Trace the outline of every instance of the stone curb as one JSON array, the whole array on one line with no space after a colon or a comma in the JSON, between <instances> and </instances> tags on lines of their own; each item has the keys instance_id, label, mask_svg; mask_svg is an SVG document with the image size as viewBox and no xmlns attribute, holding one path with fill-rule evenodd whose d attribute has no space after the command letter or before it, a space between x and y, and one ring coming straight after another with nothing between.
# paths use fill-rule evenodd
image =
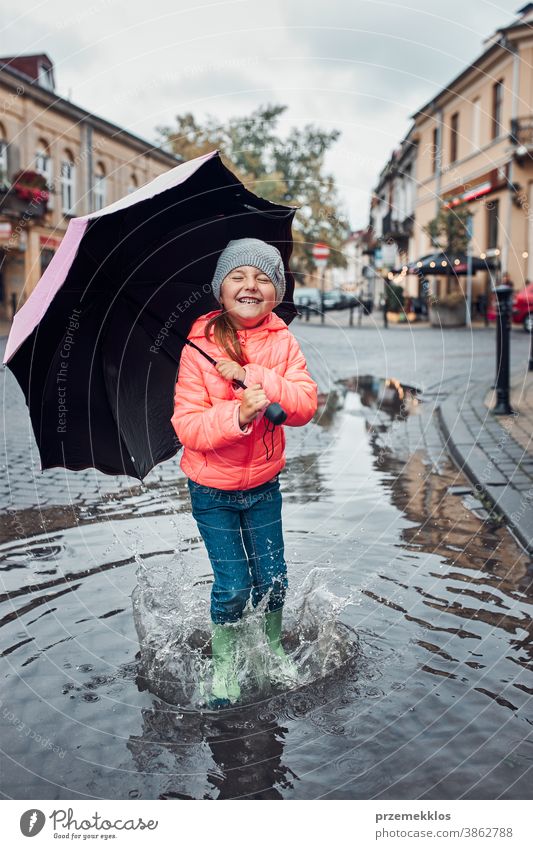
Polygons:
<instances>
[{"instance_id":1,"label":"stone curb","mask_svg":"<svg viewBox=\"0 0 533 849\"><path fill-rule=\"evenodd\" d=\"M462 413L458 408L456 395L451 395L438 406L435 411L438 427L444 440L444 446L457 466L467 477L478 492L482 492L495 509L501 514L521 544L529 554L533 554L533 487L528 497L524 489L527 485L527 479L523 477L521 489L517 488L506 474L497 468L486 449L495 443L494 438L484 428L480 421L479 437L475 439L462 417ZM506 435L506 439L516 442L511 436Z\"/></svg>"}]
</instances>

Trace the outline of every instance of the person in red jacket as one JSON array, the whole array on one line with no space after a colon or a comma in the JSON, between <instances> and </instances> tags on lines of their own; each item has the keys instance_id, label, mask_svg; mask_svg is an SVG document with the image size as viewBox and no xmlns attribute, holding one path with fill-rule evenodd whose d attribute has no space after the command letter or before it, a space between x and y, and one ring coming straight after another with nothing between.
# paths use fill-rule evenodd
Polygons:
<instances>
[{"instance_id":1,"label":"person in red jacket","mask_svg":"<svg viewBox=\"0 0 533 849\"><path fill-rule=\"evenodd\" d=\"M284 682L296 681L296 669L281 643L282 609L288 584L282 528L282 500L278 474L286 466L284 426L276 426L262 415L269 403L278 402L287 414L285 426L303 426L309 422L317 410L317 384L310 378L304 356L285 322L272 311L285 295L285 272L280 252L275 247L255 238L231 240L219 256L211 288L222 308L198 317L187 336L217 360L217 367L205 367L206 360L193 346L183 345L174 400L173 428L184 448L180 464L188 479L192 512L206 547L214 575L211 596L213 678L210 704L217 708L237 701L241 695L236 666L237 627L249 600L254 608L266 595L265 632L274 660L273 672ZM233 384L235 378L246 384L246 390Z\"/></svg>"}]
</instances>

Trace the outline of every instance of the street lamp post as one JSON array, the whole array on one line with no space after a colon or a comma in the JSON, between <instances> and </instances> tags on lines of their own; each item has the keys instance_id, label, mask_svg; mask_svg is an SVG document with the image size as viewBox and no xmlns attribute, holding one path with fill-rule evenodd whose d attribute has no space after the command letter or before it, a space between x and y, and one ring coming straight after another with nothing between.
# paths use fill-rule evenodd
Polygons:
<instances>
[{"instance_id":1,"label":"street lamp post","mask_svg":"<svg viewBox=\"0 0 533 849\"><path fill-rule=\"evenodd\" d=\"M468 240L467 247L467 317L466 315L467 326L472 327L472 269L473 265L472 260L472 247L473 225L473 216L470 214L467 219L466 226L466 231Z\"/></svg>"},{"instance_id":2,"label":"street lamp post","mask_svg":"<svg viewBox=\"0 0 533 849\"><path fill-rule=\"evenodd\" d=\"M493 279L490 269L489 270L490 291L496 294L496 287L499 285L501 276L501 264L500 260L501 252L499 248L490 248L480 254L480 258L483 259L489 258L494 260L495 282ZM486 327L489 323L488 316L489 296L486 292L486 303L484 321Z\"/></svg>"},{"instance_id":3,"label":"street lamp post","mask_svg":"<svg viewBox=\"0 0 533 849\"><path fill-rule=\"evenodd\" d=\"M388 318L387 314L388 310L388 280L384 277L383 301L383 324L384 328L388 328Z\"/></svg>"},{"instance_id":4,"label":"street lamp post","mask_svg":"<svg viewBox=\"0 0 533 849\"><path fill-rule=\"evenodd\" d=\"M321 323L324 324L324 297L325 275L325 270L328 260L330 252L329 246L323 243L316 243L313 247L312 253L315 264L320 272L321 282Z\"/></svg>"},{"instance_id":5,"label":"street lamp post","mask_svg":"<svg viewBox=\"0 0 533 849\"><path fill-rule=\"evenodd\" d=\"M495 287L497 298L497 336L496 357L497 361L496 390L497 395L495 408L491 411L493 415L510 415L513 411L510 404L509 395L510 349L510 317L511 307L510 298L512 291L512 287L505 285Z\"/></svg>"}]
</instances>

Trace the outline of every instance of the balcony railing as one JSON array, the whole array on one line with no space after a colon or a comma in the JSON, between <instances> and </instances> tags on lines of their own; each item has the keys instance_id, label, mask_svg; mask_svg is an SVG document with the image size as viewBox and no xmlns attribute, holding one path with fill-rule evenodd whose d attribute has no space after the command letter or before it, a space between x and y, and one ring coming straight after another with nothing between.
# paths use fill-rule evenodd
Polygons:
<instances>
[{"instance_id":1,"label":"balcony railing","mask_svg":"<svg viewBox=\"0 0 533 849\"><path fill-rule=\"evenodd\" d=\"M4 186L0 186L0 214L18 218L35 218L42 217L45 213L47 209L47 201L41 201L33 199L25 199L18 196L12 188L9 189Z\"/></svg>"},{"instance_id":2,"label":"balcony railing","mask_svg":"<svg viewBox=\"0 0 533 849\"><path fill-rule=\"evenodd\" d=\"M533 148L533 116L511 119L511 127L510 138L513 143L518 146L523 146L527 148Z\"/></svg>"},{"instance_id":3,"label":"balcony railing","mask_svg":"<svg viewBox=\"0 0 533 849\"><path fill-rule=\"evenodd\" d=\"M408 216L401 221L393 218L391 210L383 217L382 228L383 236L394 238L402 238L409 237L413 234L414 220L414 216Z\"/></svg>"},{"instance_id":4,"label":"balcony railing","mask_svg":"<svg viewBox=\"0 0 533 849\"><path fill-rule=\"evenodd\" d=\"M387 237L390 233L392 221L392 212L389 210L385 215L382 220L382 234Z\"/></svg>"}]
</instances>

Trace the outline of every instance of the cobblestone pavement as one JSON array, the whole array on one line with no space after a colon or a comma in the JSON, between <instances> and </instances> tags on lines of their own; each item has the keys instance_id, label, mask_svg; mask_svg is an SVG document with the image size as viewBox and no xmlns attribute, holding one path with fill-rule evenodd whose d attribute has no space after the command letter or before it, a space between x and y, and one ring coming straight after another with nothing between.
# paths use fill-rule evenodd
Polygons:
<instances>
[{"instance_id":1,"label":"cobblestone pavement","mask_svg":"<svg viewBox=\"0 0 533 849\"><path fill-rule=\"evenodd\" d=\"M361 375L391 378L421 390L421 415L407 417L390 435L399 457L423 449L436 469L448 452L474 484L479 484L491 502L502 512L523 544L530 547L533 519L528 495L533 484L533 463L530 440L532 429L532 381L527 372L529 340L522 331L512 331L513 405L519 414L504 421L490 414L490 389L494 372L494 328L478 324L471 328L440 330L425 324L382 326L381 315L365 316L361 325L349 326L348 312L327 315L325 326L317 319L306 322L297 318L290 327L300 343L310 370L322 393L329 395L341 379ZM22 392L8 368L0 370L2 404L0 510L39 510L54 505L89 504L115 493L136 493L142 489L136 479L107 475L92 469L74 472L58 468L41 473L39 458ZM146 487L182 480L179 455L152 470L143 483ZM0 341L2 352L6 339Z\"/></svg>"},{"instance_id":2,"label":"cobblestone pavement","mask_svg":"<svg viewBox=\"0 0 533 849\"><path fill-rule=\"evenodd\" d=\"M512 376L511 404L514 414L507 416L494 416L491 412L495 405L495 392L492 388L487 391L487 383L479 383L468 396L453 394L442 403L438 412L440 423L446 446L459 467L475 485L502 514L522 544L533 554L533 447L531 437L533 430L533 419L531 402L533 386L533 371Z\"/></svg>"},{"instance_id":3,"label":"cobblestone pavement","mask_svg":"<svg viewBox=\"0 0 533 849\"><path fill-rule=\"evenodd\" d=\"M511 407L516 415L499 417L499 421L504 428L512 427L512 436L528 455L533 455L533 371L529 371L513 378L511 382L510 401ZM496 392L492 387L486 394L484 400L485 407L490 411L496 404Z\"/></svg>"},{"instance_id":4,"label":"cobblestone pavement","mask_svg":"<svg viewBox=\"0 0 533 849\"><path fill-rule=\"evenodd\" d=\"M404 428L397 429L395 450L398 454L424 448L437 468L444 448L474 487L501 516L524 547L533 554L533 372L528 371L530 339L522 330L513 328L511 335L511 416L494 416L490 411L495 405L495 392L492 388L495 371L495 328L476 321L471 329L440 330L425 323L389 325L387 330L383 329L381 315L365 316L361 327L349 327L348 312L342 317L326 316L326 323L336 323L337 340L349 338L357 356L359 373L367 372L394 377L404 383L413 383L422 389L427 415L407 419ZM328 362L335 362L335 351L325 352L331 331L316 316L308 322L298 320L297 326L305 337L311 339ZM375 345L361 348L357 341L367 338L373 327Z\"/></svg>"}]
</instances>

